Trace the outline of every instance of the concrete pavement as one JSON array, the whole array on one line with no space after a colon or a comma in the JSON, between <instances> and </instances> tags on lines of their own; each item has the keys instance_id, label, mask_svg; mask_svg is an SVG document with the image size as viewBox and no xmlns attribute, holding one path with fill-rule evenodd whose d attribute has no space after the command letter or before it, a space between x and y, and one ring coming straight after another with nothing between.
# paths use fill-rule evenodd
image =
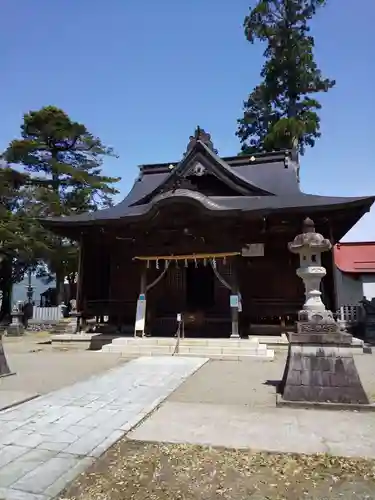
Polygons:
<instances>
[{"instance_id":1,"label":"concrete pavement","mask_svg":"<svg viewBox=\"0 0 375 500\"><path fill-rule=\"evenodd\" d=\"M257 451L305 453L306 454L323 453L351 457L375 458L375 416L373 412L363 413L279 408L255 410L244 406L166 402L160 409L127 436L129 439L155 442L184 443L235 448L248 448Z\"/></svg>"}]
</instances>

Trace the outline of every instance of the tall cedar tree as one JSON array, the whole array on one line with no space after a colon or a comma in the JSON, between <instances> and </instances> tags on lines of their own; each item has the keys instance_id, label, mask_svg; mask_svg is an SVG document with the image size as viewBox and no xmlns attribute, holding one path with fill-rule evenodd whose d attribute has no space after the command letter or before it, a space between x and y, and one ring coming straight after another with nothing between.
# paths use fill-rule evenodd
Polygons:
<instances>
[{"instance_id":1,"label":"tall cedar tree","mask_svg":"<svg viewBox=\"0 0 375 500\"><path fill-rule=\"evenodd\" d=\"M21 139L13 140L4 154L5 160L12 164L20 164L38 186L34 191L35 199L32 216L38 217L71 215L107 207L112 204L112 196L119 192L112 185L121 179L101 175L103 158L107 156L115 156L112 149L104 146L100 139L91 134L84 125L74 121L62 110L52 106L48 106L25 114L21 128ZM64 298L64 278L77 272L77 248L76 243L57 236L42 228L43 237L48 249L42 256L50 271L56 277L57 299L59 304Z\"/></svg>"},{"instance_id":2,"label":"tall cedar tree","mask_svg":"<svg viewBox=\"0 0 375 500\"><path fill-rule=\"evenodd\" d=\"M313 147L316 139L320 137L320 119L317 112L321 109L321 105L313 96L320 92L326 92L335 85L335 81L324 78L314 59L314 39L310 34L309 22L320 8L326 4L326 0L258 0L256 5L245 19L244 27L247 40L254 43L258 40L267 44L263 55L266 60L261 72L262 81L249 96L244 103L244 115L238 122L238 129L236 135L240 138L243 153L289 149L298 145L299 151L303 154L307 146Z\"/></svg>"}]
</instances>

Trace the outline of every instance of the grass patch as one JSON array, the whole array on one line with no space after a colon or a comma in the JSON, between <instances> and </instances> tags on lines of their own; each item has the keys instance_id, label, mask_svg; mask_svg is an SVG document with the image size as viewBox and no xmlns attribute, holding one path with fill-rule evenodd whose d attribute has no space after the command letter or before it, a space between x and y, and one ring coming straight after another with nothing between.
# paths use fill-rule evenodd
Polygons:
<instances>
[{"instance_id":1,"label":"grass patch","mask_svg":"<svg viewBox=\"0 0 375 500\"><path fill-rule=\"evenodd\" d=\"M246 500L294 500L307 499L311 500L334 499L373 499L375 495L375 461L334 457L322 454L310 455L256 453L251 451L211 448L198 446L148 443L129 441L125 439L120 441L104 454L87 472L80 475L77 479L61 496L64 500L200 500Z\"/></svg>"}]
</instances>

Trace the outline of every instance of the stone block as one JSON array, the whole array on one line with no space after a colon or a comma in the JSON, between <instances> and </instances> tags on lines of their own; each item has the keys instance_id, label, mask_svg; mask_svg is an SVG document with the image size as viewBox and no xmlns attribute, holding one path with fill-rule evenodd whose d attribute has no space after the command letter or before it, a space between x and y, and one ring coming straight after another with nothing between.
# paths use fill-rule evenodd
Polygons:
<instances>
[{"instance_id":1,"label":"stone block","mask_svg":"<svg viewBox=\"0 0 375 500\"><path fill-rule=\"evenodd\" d=\"M1 445L13 445L24 446L28 448L32 448L36 446L44 440L39 434L28 432L22 429L17 429L11 432L6 435L1 436L0 441Z\"/></svg>"},{"instance_id":2,"label":"stone block","mask_svg":"<svg viewBox=\"0 0 375 500\"><path fill-rule=\"evenodd\" d=\"M91 428L97 427L103 423L112 421L110 420L115 417L118 412L117 410L110 410L103 408L98 410L93 414L92 414L87 417L83 418L80 422L80 426Z\"/></svg>"},{"instance_id":3,"label":"stone block","mask_svg":"<svg viewBox=\"0 0 375 500\"><path fill-rule=\"evenodd\" d=\"M96 427L98 428L93 429L80 438L70 445L64 450L67 453L75 455L90 455L93 450L94 449L105 440L108 435L107 429L100 427Z\"/></svg>"},{"instance_id":4,"label":"stone block","mask_svg":"<svg viewBox=\"0 0 375 500\"><path fill-rule=\"evenodd\" d=\"M352 336L349 334L341 332L335 333L321 333L317 332L305 333L301 334L301 333L290 332L289 337L289 343L292 344L303 345L301 344L316 345L331 345L336 346L345 345L350 346L352 343Z\"/></svg>"},{"instance_id":5,"label":"stone block","mask_svg":"<svg viewBox=\"0 0 375 500\"><path fill-rule=\"evenodd\" d=\"M352 354L345 347L344 356L340 355L339 346L329 345L310 345L303 343L302 349L296 349L294 344L290 345L281 388L281 392L285 401L342 403L349 404L369 404L368 398L361 383Z\"/></svg>"},{"instance_id":6,"label":"stone block","mask_svg":"<svg viewBox=\"0 0 375 500\"><path fill-rule=\"evenodd\" d=\"M64 474L74 467L80 460L80 459L71 455L61 453L40 464L40 465L17 481L12 486L12 488L36 494L42 494L44 491Z\"/></svg>"},{"instance_id":7,"label":"stone block","mask_svg":"<svg viewBox=\"0 0 375 500\"><path fill-rule=\"evenodd\" d=\"M32 471L45 462L57 455L57 452L38 449L31 449L16 460L9 463L0 469L0 484L4 487L10 487L20 479Z\"/></svg>"},{"instance_id":8,"label":"stone block","mask_svg":"<svg viewBox=\"0 0 375 500\"><path fill-rule=\"evenodd\" d=\"M3 448L0 455L0 470L9 463L25 454L25 453L29 451L29 449L23 446L14 445L10 445Z\"/></svg>"},{"instance_id":9,"label":"stone block","mask_svg":"<svg viewBox=\"0 0 375 500\"><path fill-rule=\"evenodd\" d=\"M24 335L25 331L24 326L21 324L11 324L7 326L7 336L11 337L20 336Z\"/></svg>"},{"instance_id":10,"label":"stone block","mask_svg":"<svg viewBox=\"0 0 375 500\"><path fill-rule=\"evenodd\" d=\"M98 458L109 448L120 439L122 438L125 432L122 430L115 430L107 436L103 442L99 444L96 448L94 448L90 454L90 456L97 458Z\"/></svg>"},{"instance_id":11,"label":"stone block","mask_svg":"<svg viewBox=\"0 0 375 500\"><path fill-rule=\"evenodd\" d=\"M0 487L0 498L6 500L48 500L49 498L48 496L42 495L34 494L10 488L6 488Z\"/></svg>"},{"instance_id":12,"label":"stone block","mask_svg":"<svg viewBox=\"0 0 375 500\"><path fill-rule=\"evenodd\" d=\"M91 457L85 457L80 460L69 470L61 476L49 486L47 488L43 493L50 498L55 498L66 486L68 484L74 480L78 475L82 473L94 463L95 459Z\"/></svg>"}]
</instances>

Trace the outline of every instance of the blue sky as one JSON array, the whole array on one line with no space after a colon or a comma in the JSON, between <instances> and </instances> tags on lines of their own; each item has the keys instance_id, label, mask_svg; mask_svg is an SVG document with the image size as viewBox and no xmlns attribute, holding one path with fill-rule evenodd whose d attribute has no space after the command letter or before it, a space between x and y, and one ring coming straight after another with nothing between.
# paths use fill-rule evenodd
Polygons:
<instances>
[{"instance_id":1,"label":"blue sky","mask_svg":"<svg viewBox=\"0 0 375 500\"><path fill-rule=\"evenodd\" d=\"M236 154L239 150L238 140L235 136L236 120L240 116L243 100L258 82L262 62L262 46L253 46L244 39L242 23L253 0L191 0L187 1L85 0L5 0L2 4L2 27L0 31L1 61L0 148L4 149L9 141L18 135L23 113L49 104L59 106L114 148L121 158L105 162L105 173L122 177L120 188L122 196L129 189L138 171L137 164L179 160L184 150L189 136L198 124L210 132L221 155ZM361 17L355 0L329 0L327 7L321 10L313 23L313 33L316 38L316 58L324 74L337 80L337 87L322 97L322 137L314 149L308 151L301 161L302 188L308 192L325 195L358 196L375 194L375 178L373 152L375 104L373 85L375 78L375 61L373 57L373 21L375 13L375 0L361 0ZM375 208L344 238L351 240L375 240Z\"/></svg>"}]
</instances>

